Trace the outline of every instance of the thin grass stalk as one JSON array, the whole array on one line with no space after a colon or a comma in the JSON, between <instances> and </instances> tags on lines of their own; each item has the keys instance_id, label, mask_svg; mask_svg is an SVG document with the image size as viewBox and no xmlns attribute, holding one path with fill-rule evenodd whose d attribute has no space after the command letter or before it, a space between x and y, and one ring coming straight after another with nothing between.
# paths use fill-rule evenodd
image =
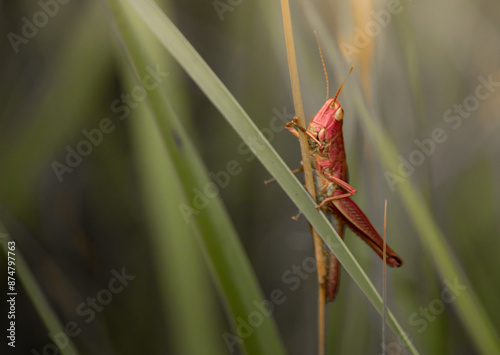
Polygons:
<instances>
[{"instance_id":1,"label":"thin grass stalk","mask_svg":"<svg viewBox=\"0 0 500 355\"><path fill-rule=\"evenodd\" d=\"M294 106L296 117L298 117L298 122L301 127L306 127L304 110L301 95L300 87L293 35L292 25L289 4L289 0L282 0L281 3L285 39ZM323 243L321 238L314 228L310 226L313 238L314 248L317 267L318 287L318 354L323 355L325 351L325 310L326 290L324 285L324 281L326 276L326 264L323 255ZM306 135L300 132L299 137L306 188L314 201L316 202L316 196L311 164L309 157L310 153Z\"/></svg>"},{"instance_id":2,"label":"thin grass stalk","mask_svg":"<svg viewBox=\"0 0 500 355\"><path fill-rule=\"evenodd\" d=\"M386 294L387 286L386 262L387 256L386 248L387 246L386 242L387 218L387 200L385 200L384 209L384 231L383 254L383 286L382 290L383 296L383 303L382 326L382 354L386 354L386 323L387 301L387 292Z\"/></svg>"}]
</instances>

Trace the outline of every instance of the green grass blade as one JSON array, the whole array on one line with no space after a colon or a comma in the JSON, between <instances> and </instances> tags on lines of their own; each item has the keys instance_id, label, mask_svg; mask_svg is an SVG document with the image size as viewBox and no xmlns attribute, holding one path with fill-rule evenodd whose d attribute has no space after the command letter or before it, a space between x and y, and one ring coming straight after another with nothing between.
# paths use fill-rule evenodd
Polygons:
<instances>
[{"instance_id":1,"label":"green grass blade","mask_svg":"<svg viewBox=\"0 0 500 355\"><path fill-rule=\"evenodd\" d=\"M155 246L158 280L163 292L164 309L168 309L168 321L171 328L177 330L168 334L169 342L173 344L174 353L183 354L201 354L214 355L224 353L224 347L219 335L224 333L217 311L218 305L209 281L209 273L206 269L197 240L199 232L194 224L188 225L178 215L178 206L182 203L187 203L180 179L171 158L163 145L163 140L160 134L151 111L144 105L140 105L132 112L131 127L133 145L147 218ZM130 68L123 59L122 70L129 92L138 84L130 73ZM164 55L156 59L162 63L168 63L168 58ZM179 83L170 75L168 84L175 85ZM142 44L155 46L156 43L146 39Z\"/></svg>"},{"instance_id":2,"label":"green grass blade","mask_svg":"<svg viewBox=\"0 0 500 355\"><path fill-rule=\"evenodd\" d=\"M348 272L380 313L382 312L382 303L381 298L363 270L334 230L322 212L317 211L313 202L302 186L231 94L200 56L168 18L161 11L152 1L128 0L165 47L192 78L252 150L266 168L276 179L288 195L299 208L333 251ZM403 331L397 322L392 313L389 313L389 326L406 342ZM411 343L407 343L408 349L413 353L418 353Z\"/></svg>"},{"instance_id":3,"label":"green grass blade","mask_svg":"<svg viewBox=\"0 0 500 355\"><path fill-rule=\"evenodd\" d=\"M196 242L195 232L193 225L188 225L178 215L178 205L187 201L183 191L181 181L177 175L175 167L163 145L162 139L150 111L143 106L139 106L132 119L132 133L143 193L146 211L156 247L159 281L164 292L165 309L169 309L169 318L171 327L177 329L170 340L174 345L176 354L220 354L225 352L219 337L223 332L215 312L217 308L211 293L212 289L209 284L201 253ZM136 85L135 81L129 80L133 82L127 86L131 89Z\"/></svg>"},{"instance_id":4,"label":"green grass blade","mask_svg":"<svg viewBox=\"0 0 500 355\"><path fill-rule=\"evenodd\" d=\"M24 288L40 317L46 326L50 334L65 334L65 327L49 303L40 287L35 279L22 255L16 247L13 251L15 260L15 271L14 278L21 281ZM13 242L1 221L0 223L0 244L7 261L8 252L11 251L7 242ZM65 355L77 355L79 354L70 337L66 337L68 343L64 346L59 346L61 353ZM16 293L18 289L16 286Z\"/></svg>"}]
</instances>

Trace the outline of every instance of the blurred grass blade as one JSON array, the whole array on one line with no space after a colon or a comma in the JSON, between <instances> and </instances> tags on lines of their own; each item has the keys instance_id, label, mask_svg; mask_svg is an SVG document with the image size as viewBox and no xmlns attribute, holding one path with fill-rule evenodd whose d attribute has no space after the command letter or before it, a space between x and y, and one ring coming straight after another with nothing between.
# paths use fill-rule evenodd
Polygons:
<instances>
[{"instance_id":1,"label":"blurred grass blade","mask_svg":"<svg viewBox=\"0 0 500 355\"><path fill-rule=\"evenodd\" d=\"M36 281L27 264L17 247L13 252L15 260L15 273L14 277L16 281L20 280L24 288L40 317L46 326L49 333L53 335L58 334L65 334L65 327L58 317L56 313L47 300L42 290ZM6 257L6 261L9 251L8 246L8 242L12 241L2 222L0 222L0 243L1 247ZM67 337L67 345L59 348L62 354L67 355L79 355L72 341L71 337ZM19 290L17 285L15 293ZM2 265L8 265L5 261Z\"/></svg>"},{"instance_id":2,"label":"blurred grass blade","mask_svg":"<svg viewBox=\"0 0 500 355\"><path fill-rule=\"evenodd\" d=\"M52 65L47 70L46 87L34 103L30 101L22 105L13 105L13 110L2 114L15 117L22 124L9 132L8 139L0 141L0 159L3 169L10 172L3 175L3 186L9 186L0 190L0 198L12 213L26 208L40 177L40 171L49 167L55 156L65 153L64 145L68 143L68 139L78 131L105 94L107 87L99 81L105 76L110 66L109 38L101 34L106 31L105 23L101 18L101 9L98 3L90 2L82 5L79 20L67 29L66 43L59 50L55 51ZM87 55L90 53L99 53L99 55ZM89 23L94 24L89 28Z\"/></svg>"},{"instance_id":3,"label":"blurred grass blade","mask_svg":"<svg viewBox=\"0 0 500 355\"><path fill-rule=\"evenodd\" d=\"M223 332L216 313L217 305L213 297L204 264L194 233L194 224L187 225L179 214L178 206L186 201L181 182L176 173L176 169L163 145L162 140L150 110L140 104L132 116L132 137L141 182L146 213L154 240L160 286L163 291L164 309L168 309L169 324L175 331L169 340L174 345L174 354L199 354L216 355L225 352L219 337ZM129 90L136 85L135 81L129 80Z\"/></svg>"},{"instance_id":4,"label":"blurred grass blade","mask_svg":"<svg viewBox=\"0 0 500 355\"><path fill-rule=\"evenodd\" d=\"M175 354L199 354L216 355L225 352L220 336L224 332L217 312L218 304L209 280L209 273L205 266L195 233L199 233L195 223L188 225L179 214L178 207L181 203L187 203L181 181L166 149L151 110L144 105L140 105L133 112L130 120L134 155L138 169L146 215L155 247L158 281L163 292L164 309L168 310L168 324L176 332L170 332L168 342L173 344ZM131 92L138 83L130 72L130 68L126 60L122 60L123 76L128 84L127 92ZM150 36L141 42L153 50L157 45L157 41ZM180 85L179 81L169 75L168 85ZM161 56L157 60L162 63L169 63L163 50ZM142 22L134 24L137 32L148 29L141 27ZM133 21L133 17L127 16L128 21Z\"/></svg>"},{"instance_id":5,"label":"blurred grass blade","mask_svg":"<svg viewBox=\"0 0 500 355\"><path fill-rule=\"evenodd\" d=\"M238 103L201 57L173 24L154 3L148 0L144 1L128 0L165 47L171 53L223 115L268 170L274 177L319 233L341 262L346 270L352 277L373 304L379 313L383 312L381 298L368 278L343 242L338 236L322 212L319 212L301 184L294 176ZM402 340L412 354L417 352L413 345L409 343L402 329L390 311L388 317L389 325Z\"/></svg>"},{"instance_id":6,"label":"blurred grass blade","mask_svg":"<svg viewBox=\"0 0 500 355\"><path fill-rule=\"evenodd\" d=\"M241 334L237 331L237 326L242 320L246 322L250 313L257 311L254 303L262 301L263 297L247 257L220 199L216 196L209 200L208 206L196 210L189 218L181 213L181 205L175 206L174 212L182 223L198 225L205 256L211 272L217 284L229 317L235 329L232 334L221 334L219 339L231 344L230 349L241 344L247 354L284 354L285 351L272 317L263 317L261 324L253 328L251 334ZM155 118L163 140L164 147L168 152L182 186L184 196L193 196L193 191L203 191L214 186L193 145L178 118L171 108L168 97L161 86L148 92L148 109ZM118 5L114 2L109 2L122 33L127 57L131 60L130 64L136 79L143 78L148 74L146 67L157 68L157 65L150 62L152 56L150 47L144 45L149 40L137 36L140 30L133 27L134 21L127 22L121 15L127 12L126 4ZM239 337L238 342L231 336ZM168 189L175 188L169 185ZM159 66L160 70L165 69Z\"/></svg>"},{"instance_id":7,"label":"blurred grass blade","mask_svg":"<svg viewBox=\"0 0 500 355\"><path fill-rule=\"evenodd\" d=\"M450 247L437 225L426 204L419 194L409 178L399 184L398 192L401 196L404 204L417 230L422 244L432 258L437 269L444 280L462 285L470 285L458 262L453 255ZM468 287L467 292L463 292L453 303L456 308L464 326L483 354L500 354L500 339L485 310L475 293L472 287ZM390 138L378 124L378 120L375 113L368 106L358 82L354 82L346 88L355 107L370 138L386 171L398 176L398 153ZM305 13L310 23L314 25L320 35L327 43L326 47L327 57L333 64L337 72L344 73L347 67L343 60L339 49L329 36L329 32L314 8L310 3L304 2Z\"/></svg>"}]
</instances>

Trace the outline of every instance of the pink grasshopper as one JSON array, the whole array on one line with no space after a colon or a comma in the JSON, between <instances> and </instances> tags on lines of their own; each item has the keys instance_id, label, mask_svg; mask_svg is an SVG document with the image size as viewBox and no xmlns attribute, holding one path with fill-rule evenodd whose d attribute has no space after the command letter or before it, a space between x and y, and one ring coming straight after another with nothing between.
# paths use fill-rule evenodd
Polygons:
<instances>
[{"instance_id":1,"label":"pink grasshopper","mask_svg":"<svg viewBox=\"0 0 500 355\"><path fill-rule=\"evenodd\" d=\"M336 216L336 228L341 238L346 225L361 238L382 258L383 254L383 240L364 213L351 198L357 190L348 183L348 169L343 137L343 110L337 98L342 88L342 83L335 96L327 101L313 118L308 126L307 130L297 125L297 118L286 124L286 128L297 137L299 137L298 129L307 135L310 148L310 160L313 167L313 174L319 205L315 207ZM334 300L338 289L340 266L339 261L324 244L323 253L326 257L326 266L327 270L325 283L326 295L326 302ZM398 267L403 264L402 259L390 248L386 246L387 257L386 262L389 266Z\"/></svg>"}]
</instances>

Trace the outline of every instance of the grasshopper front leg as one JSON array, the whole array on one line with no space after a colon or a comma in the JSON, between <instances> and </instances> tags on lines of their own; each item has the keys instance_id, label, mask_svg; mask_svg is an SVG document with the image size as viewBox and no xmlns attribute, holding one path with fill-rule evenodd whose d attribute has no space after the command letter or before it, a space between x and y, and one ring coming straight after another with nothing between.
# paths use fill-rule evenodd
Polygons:
<instances>
[{"instance_id":1,"label":"grasshopper front leg","mask_svg":"<svg viewBox=\"0 0 500 355\"><path fill-rule=\"evenodd\" d=\"M298 117L294 117L291 121L285 124L285 128L291 133L298 138L299 138L299 135L296 129L294 128L301 129L304 134L306 130L302 127L298 125Z\"/></svg>"},{"instance_id":2,"label":"grasshopper front leg","mask_svg":"<svg viewBox=\"0 0 500 355\"><path fill-rule=\"evenodd\" d=\"M300 130L302 132L308 136L310 138L316 142L321 149L323 148L323 144L310 132L304 128L298 125L298 117L294 117L293 120L285 124L285 128L291 132L289 133L291 133L299 139L299 135L296 129Z\"/></svg>"}]
</instances>

